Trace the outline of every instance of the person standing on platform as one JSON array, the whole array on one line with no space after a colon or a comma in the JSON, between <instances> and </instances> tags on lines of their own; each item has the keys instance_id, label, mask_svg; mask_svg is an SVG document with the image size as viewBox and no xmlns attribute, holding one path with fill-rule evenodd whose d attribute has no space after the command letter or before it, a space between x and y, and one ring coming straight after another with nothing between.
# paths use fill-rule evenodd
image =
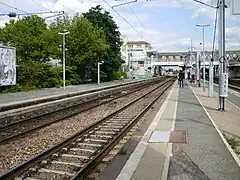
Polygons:
<instances>
[{"instance_id":1,"label":"person standing on platform","mask_svg":"<svg viewBox=\"0 0 240 180\"><path fill-rule=\"evenodd\" d=\"M190 77L190 72L188 72L188 79L189 83L191 78Z\"/></svg>"},{"instance_id":2,"label":"person standing on platform","mask_svg":"<svg viewBox=\"0 0 240 180\"><path fill-rule=\"evenodd\" d=\"M184 86L184 81L183 83L184 79L184 73L181 69L179 73L180 89L181 88L185 87Z\"/></svg>"}]
</instances>

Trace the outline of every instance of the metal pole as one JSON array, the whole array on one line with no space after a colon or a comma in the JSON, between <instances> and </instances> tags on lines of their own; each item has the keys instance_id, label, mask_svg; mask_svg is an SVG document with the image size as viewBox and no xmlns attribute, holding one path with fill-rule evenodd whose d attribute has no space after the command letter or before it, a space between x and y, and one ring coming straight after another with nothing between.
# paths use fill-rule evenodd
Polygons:
<instances>
[{"instance_id":1,"label":"metal pole","mask_svg":"<svg viewBox=\"0 0 240 180\"><path fill-rule=\"evenodd\" d=\"M213 61L210 60L209 65L209 97L213 97L214 96L214 92L213 87L214 89L213 84Z\"/></svg>"},{"instance_id":2,"label":"metal pole","mask_svg":"<svg viewBox=\"0 0 240 180\"><path fill-rule=\"evenodd\" d=\"M63 87L65 91L65 34L63 34Z\"/></svg>"},{"instance_id":3,"label":"metal pole","mask_svg":"<svg viewBox=\"0 0 240 180\"><path fill-rule=\"evenodd\" d=\"M203 63L203 91L205 91L205 57L204 42L204 31L205 29L204 28L208 26L211 26L208 24L200 24L202 25L199 24L196 26L201 27L203 28L203 61L202 59ZM200 80L202 78L199 78L199 82Z\"/></svg>"},{"instance_id":4,"label":"metal pole","mask_svg":"<svg viewBox=\"0 0 240 180\"><path fill-rule=\"evenodd\" d=\"M60 33L60 31L58 34L63 36L63 45L62 46L63 50L62 48L63 54L63 87L65 91L65 35L69 34L69 32Z\"/></svg>"},{"instance_id":5,"label":"metal pole","mask_svg":"<svg viewBox=\"0 0 240 180\"><path fill-rule=\"evenodd\" d=\"M98 85L100 85L100 63L98 63Z\"/></svg>"},{"instance_id":6,"label":"metal pole","mask_svg":"<svg viewBox=\"0 0 240 180\"><path fill-rule=\"evenodd\" d=\"M223 81L221 81L221 78L225 72L225 66L224 62L225 58L225 0L220 0L219 7L219 110L224 110L224 102L225 98L221 96L221 92L223 92Z\"/></svg>"},{"instance_id":7,"label":"metal pole","mask_svg":"<svg viewBox=\"0 0 240 180\"><path fill-rule=\"evenodd\" d=\"M200 82L201 77L200 78L201 60L200 60L200 53L198 57L198 63L197 66L199 67L197 69L198 86L201 87L201 82ZM200 52L201 53L201 52Z\"/></svg>"},{"instance_id":8,"label":"metal pole","mask_svg":"<svg viewBox=\"0 0 240 180\"><path fill-rule=\"evenodd\" d=\"M191 67L190 72L190 77L192 74L192 68L193 68L192 63L192 40L191 38L191 42L190 53L190 63L192 67Z\"/></svg>"},{"instance_id":9,"label":"metal pole","mask_svg":"<svg viewBox=\"0 0 240 180\"><path fill-rule=\"evenodd\" d=\"M203 27L203 91L205 91L205 56L204 43L204 25Z\"/></svg>"},{"instance_id":10,"label":"metal pole","mask_svg":"<svg viewBox=\"0 0 240 180\"><path fill-rule=\"evenodd\" d=\"M130 65L131 67L130 60L130 53L128 51L128 70L130 73Z\"/></svg>"}]
</instances>

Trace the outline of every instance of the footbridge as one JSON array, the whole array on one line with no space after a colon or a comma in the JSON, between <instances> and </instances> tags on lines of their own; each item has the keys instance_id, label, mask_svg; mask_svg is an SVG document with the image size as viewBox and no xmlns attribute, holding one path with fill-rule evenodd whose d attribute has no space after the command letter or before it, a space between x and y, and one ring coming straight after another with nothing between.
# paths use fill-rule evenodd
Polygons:
<instances>
[{"instance_id":1,"label":"footbridge","mask_svg":"<svg viewBox=\"0 0 240 180\"><path fill-rule=\"evenodd\" d=\"M192 58L190 58L191 56L191 52L165 52L150 51L146 53L148 54L147 55L151 60L151 65L152 69L157 69L158 73L162 68L167 67L183 67L184 65L188 68L192 68L196 67L196 63L200 62L200 63L202 67L203 61L202 63L203 57L203 52L195 52L197 51L192 52ZM240 78L240 50L234 50L232 51L226 51L226 56L227 57L220 59L225 61L227 67L231 75L229 76L239 76ZM219 59L219 55L218 51L214 51L213 55L211 51L205 51L205 64L207 69L212 58L215 60L213 61L214 67L214 71L216 76L218 75Z\"/></svg>"}]
</instances>

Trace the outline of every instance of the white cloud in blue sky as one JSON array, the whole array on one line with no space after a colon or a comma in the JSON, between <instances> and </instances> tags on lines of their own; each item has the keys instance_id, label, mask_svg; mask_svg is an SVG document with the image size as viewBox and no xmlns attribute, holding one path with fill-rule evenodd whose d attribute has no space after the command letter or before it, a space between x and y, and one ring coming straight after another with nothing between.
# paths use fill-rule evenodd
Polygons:
<instances>
[{"instance_id":1,"label":"white cloud in blue sky","mask_svg":"<svg viewBox=\"0 0 240 180\"><path fill-rule=\"evenodd\" d=\"M196 27L197 20L199 19L199 23L210 24L211 26L205 30L206 39L205 43L207 49L211 50L212 44L212 39L214 26L215 10L197 3L192 0L157 0L153 1L141 0L135 3L115 8L115 10L123 16L143 37L142 37L134 30L111 9L105 4L103 0L23 0L0 0L7 4L18 8L28 12L46 11L46 9L55 10L64 10L71 14L74 12L86 12L91 7L100 4L108 11L109 11L116 21L120 28L121 33L129 40L137 40L145 38L156 48L157 48L161 51L187 51L190 44L190 39L193 38L193 44L197 49L201 48L199 44L202 40L202 29ZM226 0L226 4L230 7L226 11L226 49L236 49L240 50L240 16L235 16L231 15L231 0ZM14 10L0 5L0 13L7 13ZM122 1L105 0L111 5L122 3L127 1L121 0ZM9 21L7 17L0 17L0 24L3 25L3 22ZM203 1L210 4L212 3L216 3L216 0L205 0ZM137 20L140 19L141 23ZM39 6L36 2L40 4Z\"/></svg>"}]
</instances>

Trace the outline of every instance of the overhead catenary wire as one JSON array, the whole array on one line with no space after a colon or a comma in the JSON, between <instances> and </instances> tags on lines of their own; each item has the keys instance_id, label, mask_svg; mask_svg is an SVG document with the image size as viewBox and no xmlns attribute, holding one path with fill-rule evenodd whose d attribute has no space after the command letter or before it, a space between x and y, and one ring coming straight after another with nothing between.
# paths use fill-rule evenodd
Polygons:
<instances>
[{"instance_id":1,"label":"overhead catenary wire","mask_svg":"<svg viewBox=\"0 0 240 180\"><path fill-rule=\"evenodd\" d=\"M219 8L216 9L215 19L214 22L214 26L213 41L212 56L213 59L214 53L215 44L216 38L216 34L217 24L218 10ZM219 0L217 2L217 8L219 6Z\"/></svg>"},{"instance_id":2,"label":"overhead catenary wire","mask_svg":"<svg viewBox=\"0 0 240 180\"><path fill-rule=\"evenodd\" d=\"M32 0L32 1L44 9L47 10L51 11L51 10L45 7L36 1L34 0Z\"/></svg>"},{"instance_id":3,"label":"overhead catenary wire","mask_svg":"<svg viewBox=\"0 0 240 180\"><path fill-rule=\"evenodd\" d=\"M0 2L0 4L1 4L7 7L14 9L23 13L29 14L29 13L25 11L20 9L7 4L2 2Z\"/></svg>"},{"instance_id":4,"label":"overhead catenary wire","mask_svg":"<svg viewBox=\"0 0 240 180\"><path fill-rule=\"evenodd\" d=\"M201 16L202 12L203 4L201 4L200 10L198 15L197 24L199 23ZM190 39L193 39L195 35L197 27L198 26L195 26L193 34L192 33L192 38Z\"/></svg>"},{"instance_id":5,"label":"overhead catenary wire","mask_svg":"<svg viewBox=\"0 0 240 180\"><path fill-rule=\"evenodd\" d=\"M61 3L60 2L61 5L75 14L76 12L71 9L70 8L66 6Z\"/></svg>"},{"instance_id":6,"label":"overhead catenary wire","mask_svg":"<svg viewBox=\"0 0 240 180\"><path fill-rule=\"evenodd\" d=\"M42 5L35 0L31 0L38 5L46 10L50 11L51 12L53 11L49 8L47 8ZM65 8L74 13L77 13L68 7L59 2L59 4L60 4ZM55 15L51 16L53 17L57 16Z\"/></svg>"},{"instance_id":7,"label":"overhead catenary wire","mask_svg":"<svg viewBox=\"0 0 240 180\"><path fill-rule=\"evenodd\" d=\"M41 7L44 8L46 10L50 11L52 13L54 12L50 8L47 8L45 7L36 1L36 0L31 0ZM52 16L46 17L44 19L55 17L59 16L60 14L57 14L57 15L52 15ZM62 6L70 10L70 11L72 11L73 13L76 13L72 11L72 10L65 6L62 3L60 3ZM65 12L63 11L63 12ZM64 13L63 13L64 14Z\"/></svg>"},{"instance_id":8,"label":"overhead catenary wire","mask_svg":"<svg viewBox=\"0 0 240 180\"><path fill-rule=\"evenodd\" d=\"M149 35L153 40L154 40L154 39L150 32L146 30L145 26L144 25L135 12L132 7L128 4L129 7L135 16L136 17L143 28Z\"/></svg>"},{"instance_id":9,"label":"overhead catenary wire","mask_svg":"<svg viewBox=\"0 0 240 180\"><path fill-rule=\"evenodd\" d=\"M147 41L145 37L131 24L119 13L105 0L101 0L106 4L120 17L131 27L134 31L138 34L146 41Z\"/></svg>"},{"instance_id":10,"label":"overhead catenary wire","mask_svg":"<svg viewBox=\"0 0 240 180\"><path fill-rule=\"evenodd\" d=\"M65 13L63 12L65 11L51 11L51 10L48 12L44 12L30 13L25 11L13 6L7 4L2 2L0 2L0 4L4 5L5 6L16 10L22 12L22 14L18 14L14 13L14 14L19 16L30 15L37 15L42 14L55 13L59 13L58 16L60 15ZM54 16L49 16L52 17L54 17L58 15L52 15ZM10 15L8 14L1 14L4 15ZM50 17L46 17L45 19L48 18ZM38 2L37 4L39 4ZM47 9L46 7L45 9Z\"/></svg>"}]
</instances>

